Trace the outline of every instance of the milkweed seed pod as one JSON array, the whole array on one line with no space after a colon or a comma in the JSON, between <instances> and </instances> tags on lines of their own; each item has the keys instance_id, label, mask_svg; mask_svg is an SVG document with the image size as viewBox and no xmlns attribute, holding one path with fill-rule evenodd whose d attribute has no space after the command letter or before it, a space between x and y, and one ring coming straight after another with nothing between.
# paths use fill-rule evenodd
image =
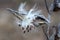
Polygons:
<instances>
[{"instance_id":1,"label":"milkweed seed pod","mask_svg":"<svg viewBox=\"0 0 60 40\"><path fill-rule=\"evenodd\" d=\"M45 17L42 13L42 10L37 10L36 7L36 3L28 12L25 8L26 4L26 1L25 3L21 3L17 11L13 10L14 9L7 8L7 11L8 9L11 13L12 11L12 14L16 16L20 21L19 23L18 21L18 25L22 27L21 28L24 30L24 34L27 29L29 33L29 29L30 30L33 28L38 27L39 24L46 24L50 23L50 20ZM36 21L38 20L43 20L41 21Z\"/></svg>"}]
</instances>

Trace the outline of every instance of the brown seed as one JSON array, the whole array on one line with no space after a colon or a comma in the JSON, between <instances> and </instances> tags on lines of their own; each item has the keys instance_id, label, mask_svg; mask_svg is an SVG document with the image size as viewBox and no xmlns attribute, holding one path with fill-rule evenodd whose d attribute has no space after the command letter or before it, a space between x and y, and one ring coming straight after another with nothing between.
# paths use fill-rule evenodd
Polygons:
<instances>
[{"instance_id":1,"label":"brown seed","mask_svg":"<svg viewBox=\"0 0 60 40\"><path fill-rule=\"evenodd\" d=\"M29 32L29 30L26 31Z\"/></svg>"},{"instance_id":2,"label":"brown seed","mask_svg":"<svg viewBox=\"0 0 60 40\"><path fill-rule=\"evenodd\" d=\"M28 30L29 26L29 24L26 29Z\"/></svg>"},{"instance_id":3,"label":"brown seed","mask_svg":"<svg viewBox=\"0 0 60 40\"><path fill-rule=\"evenodd\" d=\"M22 25L19 24L18 26L20 27Z\"/></svg>"},{"instance_id":4,"label":"brown seed","mask_svg":"<svg viewBox=\"0 0 60 40\"><path fill-rule=\"evenodd\" d=\"M23 31L23 33L26 33L26 31Z\"/></svg>"},{"instance_id":5,"label":"brown seed","mask_svg":"<svg viewBox=\"0 0 60 40\"><path fill-rule=\"evenodd\" d=\"M23 30L24 30L23 26L22 29Z\"/></svg>"}]
</instances>

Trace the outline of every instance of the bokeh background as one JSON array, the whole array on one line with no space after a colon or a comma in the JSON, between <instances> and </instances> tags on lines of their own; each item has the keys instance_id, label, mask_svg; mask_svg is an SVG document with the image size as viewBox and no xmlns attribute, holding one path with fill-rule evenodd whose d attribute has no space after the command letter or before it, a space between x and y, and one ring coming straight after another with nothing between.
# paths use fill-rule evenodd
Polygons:
<instances>
[{"instance_id":1,"label":"bokeh background","mask_svg":"<svg viewBox=\"0 0 60 40\"><path fill-rule=\"evenodd\" d=\"M33 6L36 2L38 8L41 10L42 10L43 14L47 17L48 17L48 13L45 6L44 0L0 0L0 40L47 40L46 36L45 36L41 27L37 28L37 29L32 31L28 33L26 33L24 34L19 26L17 25L16 20L16 19L19 20L14 16L10 13L10 12L5 9L7 8L11 8L15 10L18 10L18 8L21 2L27 2L26 9L28 9L28 10L33 7ZM50 26L57 25L58 25L59 22L60 24L60 11L56 12L53 12L51 16L51 22ZM47 0L48 6L49 8L50 4L54 1L52 0Z\"/></svg>"}]
</instances>

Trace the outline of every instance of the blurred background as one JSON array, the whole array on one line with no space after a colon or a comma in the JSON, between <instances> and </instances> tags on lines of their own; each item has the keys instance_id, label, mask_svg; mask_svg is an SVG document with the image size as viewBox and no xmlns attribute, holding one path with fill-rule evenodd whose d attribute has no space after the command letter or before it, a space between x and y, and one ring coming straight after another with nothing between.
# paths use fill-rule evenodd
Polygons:
<instances>
[{"instance_id":1,"label":"blurred background","mask_svg":"<svg viewBox=\"0 0 60 40\"><path fill-rule=\"evenodd\" d=\"M48 13L46 9L44 0L0 0L0 40L47 40L46 36L45 36L41 27L37 28L37 29L32 31L28 33L26 33L24 34L20 28L20 26L19 28L17 24L16 23L16 19L19 20L14 16L10 13L10 12L5 9L7 8L11 8L15 10L18 10L18 8L20 4L20 3L25 2L27 3L26 9L28 9L28 10L33 7L33 6L36 2L38 8L41 10L42 10L43 14L47 17L48 17ZM53 12L51 16L51 22L50 26L57 25L58 25L58 24L60 21L60 11L56 12ZM48 6L49 7L53 1L54 0L47 0Z\"/></svg>"}]
</instances>

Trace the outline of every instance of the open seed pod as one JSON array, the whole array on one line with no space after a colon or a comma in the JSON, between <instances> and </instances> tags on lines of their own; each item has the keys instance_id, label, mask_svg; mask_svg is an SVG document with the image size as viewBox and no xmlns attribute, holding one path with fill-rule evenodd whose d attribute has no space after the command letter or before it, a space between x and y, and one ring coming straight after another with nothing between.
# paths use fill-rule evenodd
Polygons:
<instances>
[{"instance_id":1,"label":"open seed pod","mask_svg":"<svg viewBox=\"0 0 60 40\"><path fill-rule=\"evenodd\" d=\"M28 11L25 9L24 8L26 4L27 3L21 3L21 4L18 9L18 11L12 10L14 9L7 8L8 12L9 11L14 15L20 20L22 21L18 23L20 24L17 25L21 26L21 27L25 34L26 30L28 32L33 29L36 29L34 28L40 26L40 24L46 24L50 23L50 20L48 19L43 15L41 10L37 10L36 7L36 5L35 5ZM41 20L43 21L38 21Z\"/></svg>"}]
</instances>

